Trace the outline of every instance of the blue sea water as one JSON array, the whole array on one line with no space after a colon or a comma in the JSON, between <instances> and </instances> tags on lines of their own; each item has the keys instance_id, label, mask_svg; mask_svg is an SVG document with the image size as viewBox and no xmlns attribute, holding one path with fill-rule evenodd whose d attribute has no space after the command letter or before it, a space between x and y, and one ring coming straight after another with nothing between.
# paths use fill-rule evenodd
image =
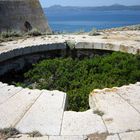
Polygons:
<instances>
[{"instance_id":1,"label":"blue sea water","mask_svg":"<svg viewBox=\"0 0 140 140\"><path fill-rule=\"evenodd\" d=\"M60 12L50 12L46 10L44 10L45 13L49 22L49 24L53 31L63 31L72 32L81 30L88 31L92 30L93 28L100 29L104 29L118 27L125 26L129 25L140 24L140 11L125 10L117 11L94 11L72 12L64 12L66 13Z\"/></svg>"}]
</instances>

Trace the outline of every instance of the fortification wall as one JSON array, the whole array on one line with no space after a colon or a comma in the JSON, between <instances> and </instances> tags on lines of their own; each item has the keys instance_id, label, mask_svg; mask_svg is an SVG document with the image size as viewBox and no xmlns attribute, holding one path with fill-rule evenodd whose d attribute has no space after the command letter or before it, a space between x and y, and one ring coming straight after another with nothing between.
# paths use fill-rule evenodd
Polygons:
<instances>
[{"instance_id":1,"label":"fortification wall","mask_svg":"<svg viewBox=\"0 0 140 140\"><path fill-rule=\"evenodd\" d=\"M26 31L27 29L25 25L26 21L27 22L31 25L32 28L36 28L44 32L45 31L49 32L51 31L49 27L42 9L40 4L39 1L40 0L0 0L0 31L7 30L17 30Z\"/></svg>"}]
</instances>

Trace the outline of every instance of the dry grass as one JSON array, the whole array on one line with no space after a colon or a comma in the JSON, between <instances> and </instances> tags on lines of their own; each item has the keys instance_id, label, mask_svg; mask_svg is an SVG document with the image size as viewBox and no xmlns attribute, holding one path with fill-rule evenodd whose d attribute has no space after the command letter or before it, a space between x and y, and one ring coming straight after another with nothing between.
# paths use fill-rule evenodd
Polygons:
<instances>
[{"instance_id":1,"label":"dry grass","mask_svg":"<svg viewBox=\"0 0 140 140\"><path fill-rule=\"evenodd\" d=\"M9 138L11 138L16 135L20 134L20 132L14 128L3 128L5 129L0 129L0 140L5 140Z\"/></svg>"}]
</instances>

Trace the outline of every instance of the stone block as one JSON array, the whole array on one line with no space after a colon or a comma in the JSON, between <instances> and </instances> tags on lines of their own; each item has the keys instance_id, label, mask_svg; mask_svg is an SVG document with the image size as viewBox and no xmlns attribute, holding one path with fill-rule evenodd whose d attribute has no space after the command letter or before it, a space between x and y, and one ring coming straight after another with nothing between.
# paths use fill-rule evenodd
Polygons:
<instances>
[{"instance_id":1,"label":"stone block","mask_svg":"<svg viewBox=\"0 0 140 140\"><path fill-rule=\"evenodd\" d=\"M5 86L1 88L0 89L0 104L4 103L6 101L10 98L12 97L20 91L23 89L21 87L9 86Z\"/></svg>"},{"instance_id":2,"label":"stone block","mask_svg":"<svg viewBox=\"0 0 140 140\"><path fill-rule=\"evenodd\" d=\"M40 97L36 102L25 115L21 121L17 124L16 128L22 132L22 133L26 133L34 131L39 131L41 134L46 135L59 135L60 133L63 116L63 113L65 108L66 94L62 92L56 91L43 91L42 95Z\"/></svg>"},{"instance_id":3,"label":"stone block","mask_svg":"<svg viewBox=\"0 0 140 140\"><path fill-rule=\"evenodd\" d=\"M105 126L101 118L101 116L99 116L96 114L94 114L92 109L90 110L89 110L85 112L78 112L68 111L64 112L64 115L62 127L61 135L86 135L96 133L106 133L106 131L107 131Z\"/></svg>"},{"instance_id":4,"label":"stone block","mask_svg":"<svg viewBox=\"0 0 140 140\"><path fill-rule=\"evenodd\" d=\"M129 130L136 130L140 129L140 113L139 113L130 105L122 98L118 95L117 96L116 91L111 90L109 92L107 88L106 90L102 90L102 92L98 93L93 93L93 101L95 102L96 106L97 107L93 109L97 109L100 111L104 112L104 114L102 117L106 125L109 132L110 133L118 133L125 132Z\"/></svg>"},{"instance_id":5,"label":"stone block","mask_svg":"<svg viewBox=\"0 0 140 140\"><path fill-rule=\"evenodd\" d=\"M132 85L130 86L125 86L121 88L116 92L131 105L137 110L140 112L140 85Z\"/></svg>"},{"instance_id":6,"label":"stone block","mask_svg":"<svg viewBox=\"0 0 140 140\"><path fill-rule=\"evenodd\" d=\"M49 140L85 140L83 136L51 136L50 135Z\"/></svg>"},{"instance_id":7,"label":"stone block","mask_svg":"<svg viewBox=\"0 0 140 140\"><path fill-rule=\"evenodd\" d=\"M114 135L112 135L108 136L106 140L120 140L118 135L116 134Z\"/></svg>"},{"instance_id":8,"label":"stone block","mask_svg":"<svg viewBox=\"0 0 140 140\"><path fill-rule=\"evenodd\" d=\"M37 99L41 93L41 91L37 90L33 90L25 89L23 90L11 98L6 102L0 105L0 128L4 128L15 127L15 126L30 108L34 103Z\"/></svg>"}]
</instances>

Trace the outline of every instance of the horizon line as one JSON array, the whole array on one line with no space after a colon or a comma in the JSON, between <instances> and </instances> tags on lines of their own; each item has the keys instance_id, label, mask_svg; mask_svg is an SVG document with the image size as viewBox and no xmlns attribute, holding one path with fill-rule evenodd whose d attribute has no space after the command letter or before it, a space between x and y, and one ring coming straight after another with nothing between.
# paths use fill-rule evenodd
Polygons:
<instances>
[{"instance_id":1,"label":"horizon line","mask_svg":"<svg viewBox=\"0 0 140 140\"><path fill-rule=\"evenodd\" d=\"M67 7L82 7L80 8L85 7L102 7L107 6L105 7L110 6L116 6L114 5L118 6L116 5L121 6L140 6L140 4L136 5L131 5L117 4L105 5L91 6L83 6L73 5L75 6L71 5L63 5L59 4L55 4L50 6L45 7L41 6L44 8L49 8L54 6Z\"/></svg>"}]
</instances>

